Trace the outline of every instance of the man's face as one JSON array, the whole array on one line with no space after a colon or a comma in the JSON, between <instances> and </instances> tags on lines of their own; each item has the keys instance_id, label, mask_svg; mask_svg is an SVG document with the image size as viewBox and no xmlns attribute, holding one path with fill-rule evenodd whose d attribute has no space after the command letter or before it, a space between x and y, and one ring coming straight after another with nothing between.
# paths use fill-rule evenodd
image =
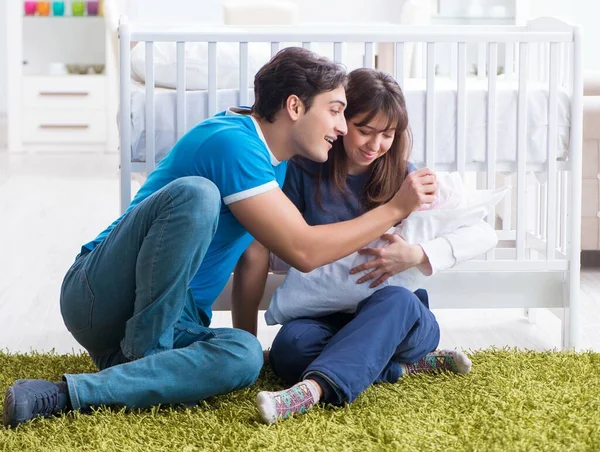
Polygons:
<instances>
[{"instance_id":1,"label":"man's face","mask_svg":"<svg viewBox=\"0 0 600 452\"><path fill-rule=\"evenodd\" d=\"M344 111L347 103L344 88L341 86L333 90L316 95L308 112L304 109L293 128L293 139L296 147L295 153L317 162L325 162L334 142L338 137L347 134L347 127L344 115Z\"/></svg>"}]
</instances>

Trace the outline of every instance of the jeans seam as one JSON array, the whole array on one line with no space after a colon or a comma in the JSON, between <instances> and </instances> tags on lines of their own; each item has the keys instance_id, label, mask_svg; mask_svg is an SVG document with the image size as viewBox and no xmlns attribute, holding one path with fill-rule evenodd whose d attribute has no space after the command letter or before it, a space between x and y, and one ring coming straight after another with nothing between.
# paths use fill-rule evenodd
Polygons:
<instances>
[{"instance_id":1,"label":"jeans seam","mask_svg":"<svg viewBox=\"0 0 600 452\"><path fill-rule=\"evenodd\" d=\"M86 287L87 290L90 296L89 316L87 325L87 329L90 329L92 326L92 322L93 310L95 301L95 297L91 289L87 275L87 273L84 268L83 270L82 268L82 273Z\"/></svg>"},{"instance_id":2,"label":"jeans seam","mask_svg":"<svg viewBox=\"0 0 600 452\"><path fill-rule=\"evenodd\" d=\"M81 410L81 404L77 393L75 381L74 383L72 375L65 374L64 377L67 383L68 390L70 403L73 410Z\"/></svg>"},{"instance_id":3,"label":"jeans seam","mask_svg":"<svg viewBox=\"0 0 600 452\"><path fill-rule=\"evenodd\" d=\"M138 327L138 321L139 317L137 317L133 325L133 334L134 338L131 338L129 342L132 342L122 348L123 353L129 360L134 360L139 358L136 353L134 340ZM163 227L158 241L160 245L164 232L171 215L171 210L174 200L166 190L160 195L168 197L170 202L169 207L169 214ZM154 269L156 261L156 252L155 254L152 265L151 275L154 275ZM150 289L150 299L152 299L153 276L151 276ZM149 307L152 303L151 304L145 307Z\"/></svg>"}]
</instances>

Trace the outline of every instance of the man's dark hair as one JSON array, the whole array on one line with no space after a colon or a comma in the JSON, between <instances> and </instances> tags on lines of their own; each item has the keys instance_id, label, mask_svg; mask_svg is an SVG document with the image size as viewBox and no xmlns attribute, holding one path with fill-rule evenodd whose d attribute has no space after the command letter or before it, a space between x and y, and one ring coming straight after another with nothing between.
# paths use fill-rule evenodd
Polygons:
<instances>
[{"instance_id":1,"label":"man's dark hair","mask_svg":"<svg viewBox=\"0 0 600 452\"><path fill-rule=\"evenodd\" d=\"M341 86L345 86L346 80L346 72L343 66L304 48L296 47L290 47L280 51L266 64L256 74L254 81L255 102L251 110L264 119L272 123L277 113L284 107L289 95L296 95L303 101L307 112L310 108L314 97L321 93L331 91Z\"/></svg>"}]
</instances>

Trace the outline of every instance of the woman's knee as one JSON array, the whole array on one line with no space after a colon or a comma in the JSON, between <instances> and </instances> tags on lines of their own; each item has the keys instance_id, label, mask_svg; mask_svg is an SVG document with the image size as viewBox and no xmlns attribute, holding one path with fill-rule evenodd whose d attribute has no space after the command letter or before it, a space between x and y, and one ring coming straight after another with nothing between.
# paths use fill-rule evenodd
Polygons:
<instances>
[{"instance_id":1,"label":"woman's knee","mask_svg":"<svg viewBox=\"0 0 600 452\"><path fill-rule=\"evenodd\" d=\"M420 310L423 305L417 295L404 287L388 286L377 291L370 297L365 300L359 305L358 310L359 311L370 305L371 306L376 305L385 306L386 312L392 313L397 311L406 312L407 310L414 311Z\"/></svg>"},{"instance_id":2,"label":"woman's knee","mask_svg":"<svg viewBox=\"0 0 600 452\"><path fill-rule=\"evenodd\" d=\"M333 334L317 322L306 319L300 319L283 325L274 340L269 355L270 363L273 369L278 376L288 383L292 383L296 381L309 364L317 358L325 347Z\"/></svg>"}]
</instances>

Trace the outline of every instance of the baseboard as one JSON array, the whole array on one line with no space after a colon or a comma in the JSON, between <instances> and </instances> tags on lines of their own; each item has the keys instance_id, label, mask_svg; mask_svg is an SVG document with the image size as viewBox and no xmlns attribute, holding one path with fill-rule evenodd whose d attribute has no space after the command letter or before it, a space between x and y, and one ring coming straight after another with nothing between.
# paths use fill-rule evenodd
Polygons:
<instances>
[{"instance_id":1,"label":"baseboard","mask_svg":"<svg viewBox=\"0 0 600 452\"><path fill-rule=\"evenodd\" d=\"M600 250L583 250L581 253L581 267L600 267Z\"/></svg>"}]
</instances>

